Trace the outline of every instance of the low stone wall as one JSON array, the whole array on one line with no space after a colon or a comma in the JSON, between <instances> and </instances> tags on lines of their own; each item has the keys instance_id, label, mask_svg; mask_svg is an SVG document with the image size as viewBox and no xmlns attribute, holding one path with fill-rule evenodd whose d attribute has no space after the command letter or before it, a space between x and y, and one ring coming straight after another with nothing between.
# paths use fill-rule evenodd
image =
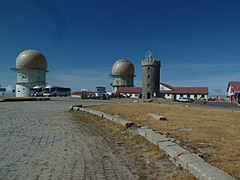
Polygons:
<instances>
[{"instance_id":1,"label":"low stone wall","mask_svg":"<svg viewBox=\"0 0 240 180\"><path fill-rule=\"evenodd\" d=\"M138 128L138 134L144 137L154 144L156 145L161 149L165 151L165 153L173 163L186 169L187 170L197 178L201 180L209 179L210 180L231 180L235 179L224 171L210 165L197 155L193 153L191 153L177 144L171 139L166 137L165 135L161 135L148 128Z\"/></svg>"},{"instance_id":2,"label":"low stone wall","mask_svg":"<svg viewBox=\"0 0 240 180\"><path fill-rule=\"evenodd\" d=\"M129 128L133 126L134 124L133 122L126 120L125 119L113 116L99 111L93 110L87 108L83 108L78 106L77 107L75 106L73 107L72 107L69 109L75 110L79 110L81 111L90 113L96 115L100 117L102 117L109 120L121 125L127 128Z\"/></svg>"},{"instance_id":3,"label":"low stone wall","mask_svg":"<svg viewBox=\"0 0 240 180\"><path fill-rule=\"evenodd\" d=\"M234 180L235 178L231 176L227 173L226 172L215 167L206 162L196 154L190 152L180 146L176 143L175 144L174 139L166 137L166 135L162 135L158 133L147 127L140 127L142 128L137 128L137 131L139 135L145 138L157 146L164 151L165 151L165 153L169 158L175 165L180 166L187 170L197 178L201 180ZM86 108L81 107L83 106L73 106L69 109L72 110L81 111L90 113L109 120L121 125L122 125L127 128L133 127L134 123L130 121L104 113L100 111L93 110Z\"/></svg>"}]
</instances>

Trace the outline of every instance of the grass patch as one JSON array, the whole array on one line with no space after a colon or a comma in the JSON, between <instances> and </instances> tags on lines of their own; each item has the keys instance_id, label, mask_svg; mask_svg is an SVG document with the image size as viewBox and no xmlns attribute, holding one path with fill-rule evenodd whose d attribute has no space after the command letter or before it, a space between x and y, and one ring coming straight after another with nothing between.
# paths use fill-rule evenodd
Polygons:
<instances>
[{"instance_id":1,"label":"grass patch","mask_svg":"<svg viewBox=\"0 0 240 180\"><path fill-rule=\"evenodd\" d=\"M140 179L183 179L190 180L195 179L190 173L182 169L177 167L170 162L163 151L162 151L156 146L151 143L144 138L138 135L135 131L116 124L112 122L97 116L82 112L72 112L71 114L75 117L76 121L83 121L87 122L91 124L91 126L97 127L98 130L102 132L101 136L104 138L104 142L106 142L118 159L121 159L123 164L130 169L132 174L137 176L139 180Z\"/></svg>"},{"instance_id":2,"label":"grass patch","mask_svg":"<svg viewBox=\"0 0 240 180\"><path fill-rule=\"evenodd\" d=\"M231 175L240 180L240 170L239 172L240 163L240 112L235 112L230 110L226 110L194 107L185 106L173 104L173 105L168 104L146 103L120 103L118 104L109 104L90 107L93 109L102 111L113 115L117 115L129 120L139 125L148 126L153 129L162 133L164 133L179 140L179 143L189 150L198 154L203 157L203 159L213 165L227 172ZM166 117L168 121L160 121L154 120L147 116L148 113L152 113L162 115Z\"/></svg>"}]
</instances>

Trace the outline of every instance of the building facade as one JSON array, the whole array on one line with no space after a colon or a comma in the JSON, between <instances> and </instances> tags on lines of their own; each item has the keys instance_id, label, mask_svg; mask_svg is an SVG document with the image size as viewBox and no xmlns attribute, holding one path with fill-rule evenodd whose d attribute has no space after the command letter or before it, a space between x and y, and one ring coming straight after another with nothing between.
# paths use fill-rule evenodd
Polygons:
<instances>
[{"instance_id":1,"label":"building facade","mask_svg":"<svg viewBox=\"0 0 240 180\"><path fill-rule=\"evenodd\" d=\"M234 94L234 92L239 91L240 91L240 81L230 81L229 83L228 81L227 91L227 95L228 97Z\"/></svg>"},{"instance_id":2,"label":"building facade","mask_svg":"<svg viewBox=\"0 0 240 180\"><path fill-rule=\"evenodd\" d=\"M192 99L207 100L209 92L208 91L208 87L174 87L169 85L165 83L160 83L160 93L161 97L168 99L177 100L179 100L180 97L186 97Z\"/></svg>"},{"instance_id":3,"label":"building facade","mask_svg":"<svg viewBox=\"0 0 240 180\"><path fill-rule=\"evenodd\" d=\"M239 105L240 101L240 81L231 81L228 83L227 90L227 96L230 102L238 102L239 106L240 104Z\"/></svg>"}]
</instances>

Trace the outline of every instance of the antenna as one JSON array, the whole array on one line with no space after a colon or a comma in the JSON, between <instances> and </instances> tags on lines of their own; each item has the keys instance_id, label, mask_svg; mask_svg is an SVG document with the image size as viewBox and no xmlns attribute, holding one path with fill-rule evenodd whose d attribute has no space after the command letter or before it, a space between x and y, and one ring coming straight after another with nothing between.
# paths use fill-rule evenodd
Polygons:
<instances>
[{"instance_id":1,"label":"antenna","mask_svg":"<svg viewBox=\"0 0 240 180\"><path fill-rule=\"evenodd\" d=\"M154 60L155 59L154 54L154 53L149 50L146 52L145 59L148 60Z\"/></svg>"}]
</instances>

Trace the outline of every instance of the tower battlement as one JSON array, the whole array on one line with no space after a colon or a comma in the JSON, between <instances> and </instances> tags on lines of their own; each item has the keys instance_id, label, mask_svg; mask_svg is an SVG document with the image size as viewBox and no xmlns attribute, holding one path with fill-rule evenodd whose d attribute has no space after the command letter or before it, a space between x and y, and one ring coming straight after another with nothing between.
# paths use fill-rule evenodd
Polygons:
<instances>
[{"instance_id":1,"label":"tower battlement","mask_svg":"<svg viewBox=\"0 0 240 180\"><path fill-rule=\"evenodd\" d=\"M151 66L160 67L161 65L160 60L152 60L144 59L146 60L142 60L142 66Z\"/></svg>"}]
</instances>

